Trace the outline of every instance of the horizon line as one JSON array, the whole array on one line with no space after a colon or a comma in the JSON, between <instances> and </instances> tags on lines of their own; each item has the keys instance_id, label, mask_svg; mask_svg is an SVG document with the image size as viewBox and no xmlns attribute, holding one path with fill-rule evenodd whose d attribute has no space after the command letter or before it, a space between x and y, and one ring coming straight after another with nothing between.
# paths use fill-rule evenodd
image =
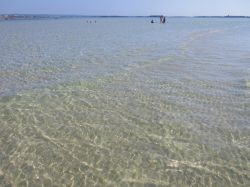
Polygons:
<instances>
[{"instance_id":1,"label":"horizon line","mask_svg":"<svg viewBox=\"0 0 250 187\"><path fill-rule=\"evenodd\" d=\"M82 14L62 14L40 13L6 13L0 13L1 16L8 15L39 15L56 16L71 16L94 17L147 17L158 16L163 15L169 17L250 17L250 15L229 15L231 14L223 15L188 15L168 15L168 16L164 14L160 14L142 15L123 15L109 14L111 15L99 14L88 15Z\"/></svg>"}]
</instances>

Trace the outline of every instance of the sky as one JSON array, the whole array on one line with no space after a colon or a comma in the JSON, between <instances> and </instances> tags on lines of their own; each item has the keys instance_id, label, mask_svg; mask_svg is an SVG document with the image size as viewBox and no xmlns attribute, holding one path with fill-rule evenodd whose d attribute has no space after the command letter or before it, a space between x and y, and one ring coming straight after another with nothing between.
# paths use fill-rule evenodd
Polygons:
<instances>
[{"instance_id":1,"label":"sky","mask_svg":"<svg viewBox=\"0 0 250 187\"><path fill-rule=\"evenodd\" d=\"M118 15L139 16L156 15L163 14L169 16L195 16L199 15L210 16L214 15L218 16L231 15L241 15L250 16L250 0L0 0L0 14L9 14L13 13L28 14L58 14L81 15Z\"/></svg>"}]
</instances>

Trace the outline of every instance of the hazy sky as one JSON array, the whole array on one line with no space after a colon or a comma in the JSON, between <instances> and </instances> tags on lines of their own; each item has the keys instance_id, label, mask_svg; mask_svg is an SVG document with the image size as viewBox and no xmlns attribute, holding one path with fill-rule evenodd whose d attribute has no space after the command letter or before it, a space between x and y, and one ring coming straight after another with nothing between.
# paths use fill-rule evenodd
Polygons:
<instances>
[{"instance_id":1,"label":"hazy sky","mask_svg":"<svg viewBox=\"0 0 250 187\"><path fill-rule=\"evenodd\" d=\"M246 15L250 16L250 0L0 0L0 14L7 13L19 13L42 14L70 14L93 15L140 15L163 14L170 16L183 15L189 16L202 15Z\"/></svg>"}]
</instances>

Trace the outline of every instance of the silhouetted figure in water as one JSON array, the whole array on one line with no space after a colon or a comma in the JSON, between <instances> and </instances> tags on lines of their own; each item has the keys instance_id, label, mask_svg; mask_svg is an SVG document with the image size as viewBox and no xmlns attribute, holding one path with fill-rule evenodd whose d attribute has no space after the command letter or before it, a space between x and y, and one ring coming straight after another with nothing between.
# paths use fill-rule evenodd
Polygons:
<instances>
[{"instance_id":1,"label":"silhouetted figure in water","mask_svg":"<svg viewBox=\"0 0 250 187\"><path fill-rule=\"evenodd\" d=\"M88 20L85 22L90 23L96 23L96 20L92 21L93 20Z\"/></svg>"},{"instance_id":2,"label":"silhouetted figure in water","mask_svg":"<svg viewBox=\"0 0 250 187\"><path fill-rule=\"evenodd\" d=\"M151 23L155 23L154 20L151 20Z\"/></svg>"},{"instance_id":3,"label":"silhouetted figure in water","mask_svg":"<svg viewBox=\"0 0 250 187\"><path fill-rule=\"evenodd\" d=\"M166 17L162 15L161 17L160 15L160 23L164 24L166 22L165 18Z\"/></svg>"},{"instance_id":4,"label":"silhouetted figure in water","mask_svg":"<svg viewBox=\"0 0 250 187\"><path fill-rule=\"evenodd\" d=\"M166 20L165 21L165 17L164 15L162 22L164 24Z\"/></svg>"}]
</instances>

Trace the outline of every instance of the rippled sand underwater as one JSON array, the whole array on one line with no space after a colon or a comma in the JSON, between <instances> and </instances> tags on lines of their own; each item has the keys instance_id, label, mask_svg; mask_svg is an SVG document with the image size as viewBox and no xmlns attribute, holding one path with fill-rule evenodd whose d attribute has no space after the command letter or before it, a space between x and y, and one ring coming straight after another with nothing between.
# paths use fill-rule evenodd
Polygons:
<instances>
[{"instance_id":1,"label":"rippled sand underwater","mask_svg":"<svg viewBox=\"0 0 250 187\"><path fill-rule=\"evenodd\" d=\"M17 88L15 94L3 94L0 98L0 186L144 186L148 187L165 186L250 186L250 130L249 125L250 117L250 106L249 69L247 51L240 52L241 56L237 63L234 58L238 53L233 53L223 56L216 48L210 51L199 43L204 41L204 37L211 41L219 32L209 30L194 32L185 36L185 40L178 43L178 52L160 57L154 54L154 58L116 67L112 72L106 72L93 78L82 78L78 80L71 77L71 81L57 82L36 88L31 88L23 90ZM1 72L2 80L8 80L1 91L6 92L10 80ZM142 48L135 53L142 54L147 54L149 49ZM33 74L26 77L26 79L37 76ZM130 57L138 59L145 58L138 56ZM100 63L97 71L104 65ZM61 66L55 66L59 71ZM48 71L48 77L53 75ZM207 43L208 47L214 43Z\"/></svg>"}]
</instances>

